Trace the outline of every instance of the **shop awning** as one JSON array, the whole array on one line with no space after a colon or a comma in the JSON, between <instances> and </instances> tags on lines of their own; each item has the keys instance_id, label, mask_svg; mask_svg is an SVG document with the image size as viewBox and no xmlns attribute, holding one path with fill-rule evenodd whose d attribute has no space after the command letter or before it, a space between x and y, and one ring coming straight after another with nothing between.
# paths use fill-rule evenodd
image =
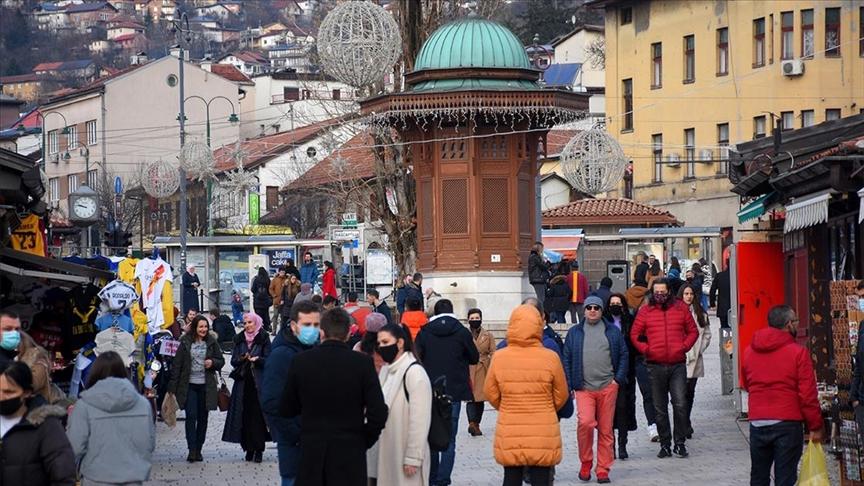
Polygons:
<instances>
[{"instance_id":1,"label":"shop awning","mask_svg":"<svg viewBox=\"0 0 864 486\"><path fill-rule=\"evenodd\" d=\"M859 215L858 220L859 224L863 222L864 222L864 187L857 192L859 199Z\"/></svg>"},{"instance_id":2,"label":"shop awning","mask_svg":"<svg viewBox=\"0 0 864 486\"><path fill-rule=\"evenodd\" d=\"M798 198L792 203L786 205L786 217L784 225L784 233L788 233L794 231L810 227L818 224L827 222L828 218L828 205L833 191L827 191L804 198Z\"/></svg>"},{"instance_id":3,"label":"shop awning","mask_svg":"<svg viewBox=\"0 0 864 486\"><path fill-rule=\"evenodd\" d=\"M775 193L772 192L758 197L746 205L740 210L738 211L737 216L740 224L747 221L761 216L766 213L769 206Z\"/></svg>"},{"instance_id":4,"label":"shop awning","mask_svg":"<svg viewBox=\"0 0 864 486\"><path fill-rule=\"evenodd\" d=\"M35 278L44 278L63 281L84 283L92 279L105 279L110 280L114 278L114 274L110 272L72 263L57 259L38 256L6 248L0 248L0 271L13 275Z\"/></svg>"},{"instance_id":5,"label":"shop awning","mask_svg":"<svg viewBox=\"0 0 864 486\"><path fill-rule=\"evenodd\" d=\"M584 236L581 229L543 229L541 235L541 239L545 249L551 251L561 254L563 258L574 259L581 241Z\"/></svg>"}]
</instances>

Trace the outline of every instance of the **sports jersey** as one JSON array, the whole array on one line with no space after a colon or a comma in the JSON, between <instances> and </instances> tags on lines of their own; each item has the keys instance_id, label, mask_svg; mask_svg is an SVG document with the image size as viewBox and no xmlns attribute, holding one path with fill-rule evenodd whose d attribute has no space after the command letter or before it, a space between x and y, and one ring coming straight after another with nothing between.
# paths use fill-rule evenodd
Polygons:
<instances>
[{"instance_id":1,"label":"sports jersey","mask_svg":"<svg viewBox=\"0 0 864 486\"><path fill-rule=\"evenodd\" d=\"M130 284L134 282L135 278L135 271L137 264L139 260L135 258L125 258L117 264L117 270L118 276L121 280Z\"/></svg>"},{"instance_id":2,"label":"sports jersey","mask_svg":"<svg viewBox=\"0 0 864 486\"><path fill-rule=\"evenodd\" d=\"M151 333L159 331L166 320L162 306L162 292L166 282L170 282L172 278L170 267L165 261L158 257L155 259L147 258L139 261L135 270L135 278L139 279L141 291L140 296L141 302L147 314L149 328Z\"/></svg>"},{"instance_id":3,"label":"sports jersey","mask_svg":"<svg viewBox=\"0 0 864 486\"><path fill-rule=\"evenodd\" d=\"M120 280L114 280L104 287L98 294L99 297L107 307L109 311L118 312L126 310L132 307L134 303L138 300L138 295L133 286Z\"/></svg>"},{"instance_id":4,"label":"sports jersey","mask_svg":"<svg viewBox=\"0 0 864 486\"><path fill-rule=\"evenodd\" d=\"M132 318L123 314L106 314L96 319L95 324L97 331L103 331L110 328L114 325L116 317L116 323L120 329L133 334L134 328Z\"/></svg>"}]
</instances>

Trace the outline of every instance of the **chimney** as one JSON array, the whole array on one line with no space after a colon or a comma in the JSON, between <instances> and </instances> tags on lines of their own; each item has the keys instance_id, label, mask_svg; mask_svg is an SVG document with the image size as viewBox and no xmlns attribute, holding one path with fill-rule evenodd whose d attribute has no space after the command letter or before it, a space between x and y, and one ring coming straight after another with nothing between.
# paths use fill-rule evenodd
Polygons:
<instances>
[{"instance_id":1,"label":"chimney","mask_svg":"<svg viewBox=\"0 0 864 486\"><path fill-rule=\"evenodd\" d=\"M175 58L180 56L180 46L178 45L174 45L169 48L169 54ZM184 50L184 60L187 61L189 60L189 52L188 50Z\"/></svg>"},{"instance_id":2,"label":"chimney","mask_svg":"<svg viewBox=\"0 0 864 486\"><path fill-rule=\"evenodd\" d=\"M150 60L146 52L140 52L131 56L130 61L130 65L138 65L147 63Z\"/></svg>"}]
</instances>

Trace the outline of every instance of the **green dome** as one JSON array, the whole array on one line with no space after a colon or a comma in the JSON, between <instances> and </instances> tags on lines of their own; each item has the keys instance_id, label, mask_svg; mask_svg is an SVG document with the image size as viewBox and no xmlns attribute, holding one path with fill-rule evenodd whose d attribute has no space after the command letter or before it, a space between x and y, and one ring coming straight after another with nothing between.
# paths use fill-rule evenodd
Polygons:
<instances>
[{"instance_id":1,"label":"green dome","mask_svg":"<svg viewBox=\"0 0 864 486\"><path fill-rule=\"evenodd\" d=\"M515 35L505 27L495 22L472 15L468 17L446 24L434 32L424 44L413 67L416 71L430 69L449 69L474 67L531 69L531 66L523 45Z\"/></svg>"}]
</instances>

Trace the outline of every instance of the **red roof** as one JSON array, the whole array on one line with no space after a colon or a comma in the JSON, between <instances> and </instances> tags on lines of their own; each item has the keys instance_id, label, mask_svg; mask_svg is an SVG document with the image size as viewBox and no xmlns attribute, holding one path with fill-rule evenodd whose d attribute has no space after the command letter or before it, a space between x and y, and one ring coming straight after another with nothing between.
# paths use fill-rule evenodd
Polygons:
<instances>
[{"instance_id":1,"label":"red roof","mask_svg":"<svg viewBox=\"0 0 864 486\"><path fill-rule=\"evenodd\" d=\"M317 137L323 130L342 123L344 118L335 118L298 128L292 131L279 133L246 140L241 143L241 150L245 152L244 167L249 168L256 166L290 150L294 146L302 144ZM214 167L217 172L227 171L236 168L236 162L231 156L235 151L234 144L216 149L213 154L215 162Z\"/></svg>"},{"instance_id":2,"label":"red roof","mask_svg":"<svg viewBox=\"0 0 864 486\"><path fill-rule=\"evenodd\" d=\"M636 201L620 198L604 199L584 199L572 202L550 209L543 211L543 226L615 225L628 224L642 225L649 224L669 224L674 225L679 223L675 217L670 213Z\"/></svg>"},{"instance_id":3,"label":"red roof","mask_svg":"<svg viewBox=\"0 0 864 486\"><path fill-rule=\"evenodd\" d=\"M374 176L374 167L375 155L371 147L374 143L370 134L364 131L350 139L340 148L333 152L287 186L288 190L322 186L335 180L344 181L351 179L365 179Z\"/></svg>"},{"instance_id":4,"label":"red roof","mask_svg":"<svg viewBox=\"0 0 864 486\"><path fill-rule=\"evenodd\" d=\"M112 39L113 42L117 42L119 43L136 40L139 36L143 35L139 33L130 33L128 34L124 34L116 37Z\"/></svg>"},{"instance_id":5,"label":"red roof","mask_svg":"<svg viewBox=\"0 0 864 486\"><path fill-rule=\"evenodd\" d=\"M145 30L145 26L142 25L135 22L128 21L124 21L118 22L114 21L116 22L112 22L108 30L123 28L126 28L140 30Z\"/></svg>"},{"instance_id":6,"label":"red roof","mask_svg":"<svg viewBox=\"0 0 864 486\"><path fill-rule=\"evenodd\" d=\"M37 82L38 78L36 74L32 73L28 73L28 74L5 76L0 77L0 85L7 84L22 83L33 82Z\"/></svg>"},{"instance_id":7,"label":"red roof","mask_svg":"<svg viewBox=\"0 0 864 486\"><path fill-rule=\"evenodd\" d=\"M254 82L248 77L233 66L229 64L213 64L210 66L211 72L230 81L255 85Z\"/></svg>"},{"instance_id":8,"label":"red roof","mask_svg":"<svg viewBox=\"0 0 864 486\"><path fill-rule=\"evenodd\" d=\"M269 61L260 54L252 51L241 51L229 54L244 62L251 63L256 63L269 64ZM220 61L224 59L229 56L224 56Z\"/></svg>"},{"instance_id":9,"label":"red roof","mask_svg":"<svg viewBox=\"0 0 864 486\"><path fill-rule=\"evenodd\" d=\"M581 132L579 130L549 130L547 137L546 157L549 158L559 156L566 144L576 135Z\"/></svg>"},{"instance_id":10,"label":"red roof","mask_svg":"<svg viewBox=\"0 0 864 486\"><path fill-rule=\"evenodd\" d=\"M33 72L49 71L53 71L58 69L64 62L45 62L37 65L33 68Z\"/></svg>"}]
</instances>

